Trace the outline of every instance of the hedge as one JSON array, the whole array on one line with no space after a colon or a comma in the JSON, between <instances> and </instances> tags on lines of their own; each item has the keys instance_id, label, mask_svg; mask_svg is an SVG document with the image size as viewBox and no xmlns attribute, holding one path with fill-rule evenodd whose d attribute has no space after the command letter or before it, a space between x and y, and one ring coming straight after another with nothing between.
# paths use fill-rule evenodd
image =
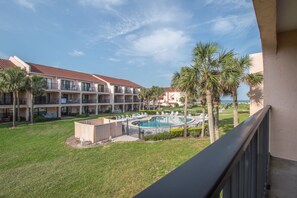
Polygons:
<instances>
[{"instance_id":1,"label":"hedge","mask_svg":"<svg viewBox=\"0 0 297 198\"><path fill-rule=\"evenodd\" d=\"M138 112L147 113L149 115L157 115L155 114L159 111L153 110L141 110Z\"/></svg>"},{"instance_id":2,"label":"hedge","mask_svg":"<svg viewBox=\"0 0 297 198\"><path fill-rule=\"evenodd\" d=\"M171 132L164 132L153 135L145 136L144 139L145 141L152 140L150 141L165 140L179 137L183 137L184 129L182 128L173 128L169 131ZM198 127L193 127L188 129L187 136L195 137L199 137L201 135L202 127L203 126L196 126ZM207 132L207 124L205 124L205 135L209 134Z\"/></svg>"},{"instance_id":3,"label":"hedge","mask_svg":"<svg viewBox=\"0 0 297 198\"><path fill-rule=\"evenodd\" d=\"M52 118L46 118L42 116L37 116L35 117L34 118L34 122L44 122L48 121L61 120L61 118L60 117Z\"/></svg>"}]
</instances>

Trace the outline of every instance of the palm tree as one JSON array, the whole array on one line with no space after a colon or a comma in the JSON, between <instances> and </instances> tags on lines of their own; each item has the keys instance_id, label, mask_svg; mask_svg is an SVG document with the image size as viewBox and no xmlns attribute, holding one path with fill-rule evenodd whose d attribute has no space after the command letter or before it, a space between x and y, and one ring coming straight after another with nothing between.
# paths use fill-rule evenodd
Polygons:
<instances>
[{"instance_id":1,"label":"palm tree","mask_svg":"<svg viewBox=\"0 0 297 198\"><path fill-rule=\"evenodd\" d=\"M206 95L207 106L208 112L208 123L210 138L210 142L213 143L218 137L218 135L215 135L214 128L214 124L213 103L214 97L213 93L220 87L220 68L223 62L231 56L233 55L233 51L229 51L221 50L220 49L217 43L198 43L194 49L193 58L194 63L195 63L194 67L198 72L200 76L199 85L200 83L200 89L204 90Z\"/></svg>"},{"instance_id":2,"label":"palm tree","mask_svg":"<svg viewBox=\"0 0 297 198\"><path fill-rule=\"evenodd\" d=\"M26 78L26 71L18 67L12 67L14 68L9 68L0 73L0 82L1 92L10 93L14 94L13 95L13 127L15 127L16 115L16 104L17 102L16 97L18 92L21 88L23 85Z\"/></svg>"},{"instance_id":3,"label":"palm tree","mask_svg":"<svg viewBox=\"0 0 297 198\"><path fill-rule=\"evenodd\" d=\"M197 92L197 77L196 73L194 69L189 67L182 67L180 71L181 72L175 72L173 76L171 86L176 89L180 91L184 94L184 137L187 137L187 111L188 101L189 97L194 96Z\"/></svg>"},{"instance_id":4,"label":"palm tree","mask_svg":"<svg viewBox=\"0 0 297 198\"><path fill-rule=\"evenodd\" d=\"M146 97L146 95L147 89L142 87L140 90L139 94L138 92L138 96L143 102L143 111L144 109L144 100ZM140 108L141 110L141 107Z\"/></svg>"},{"instance_id":5,"label":"palm tree","mask_svg":"<svg viewBox=\"0 0 297 198\"><path fill-rule=\"evenodd\" d=\"M238 108L237 93L241 82L245 82L247 84L251 86L254 86L260 84L263 80L263 76L261 73L247 74L246 73L246 72L250 68L251 64L249 57L247 55L240 58L233 56L233 58L229 60L224 64L223 65L223 70L222 75L224 83L224 89L232 96L233 102L233 108L234 106L233 115L234 113L233 119L234 127L235 127L239 124L238 117Z\"/></svg>"},{"instance_id":6,"label":"palm tree","mask_svg":"<svg viewBox=\"0 0 297 198\"><path fill-rule=\"evenodd\" d=\"M41 76L33 75L31 78L31 82L29 92L30 90L31 96L31 122L33 125L34 119L34 115L33 117L34 111L34 101L35 97L44 95L45 93L45 89L47 88L47 84L46 80L42 77Z\"/></svg>"},{"instance_id":7,"label":"palm tree","mask_svg":"<svg viewBox=\"0 0 297 198\"><path fill-rule=\"evenodd\" d=\"M159 87L157 87L155 91L156 97L157 95L158 105L159 110L160 108L160 97L162 97L163 96L165 92L163 88Z\"/></svg>"},{"instance_id":8,"label":"palm tree","mask_svg":"<svg viewBox=\"0 0 297 198\"><path fill-rule=\"evenodd\" d=\"M202 91L204 90L200 90L199 93L200 102L202 110L202 124L201 137L204 137L205 133L205 118L206 102L206 94Z\"/></svg>"}]
</instances>

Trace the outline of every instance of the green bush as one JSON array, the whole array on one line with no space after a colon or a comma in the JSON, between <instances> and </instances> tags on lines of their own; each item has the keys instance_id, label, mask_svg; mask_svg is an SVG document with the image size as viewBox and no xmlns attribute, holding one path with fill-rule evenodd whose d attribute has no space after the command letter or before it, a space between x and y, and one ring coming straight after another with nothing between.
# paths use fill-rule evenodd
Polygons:
<instances>
[{"instance_id":1,"label":"green bush","mask_svg":"<svg viewBox=\"0 0 297 198\"><path fill-rule=\"evenodd\" d=\"M172 136L179 137L183 137L184 129L182 128L172 128L171 130L170 128L170 133L174 135Z\"/></svg>"},{"instance_id":2,"label":"green bush","mask_svg":"<svg viewBox=\"0 0 297 198\"><path fill-rule=\"evenodd\" d=\"M46 118L42 116L37 116L35 117L34 118L34 122L44 122L57 120L61 120L62 119L58 117L54 118Z\"/></svg>"},{"instance_id":3,"label":"green bush","mask_svg":"<svg viewBox=\"0 0 297 198\"><path fill-rule=\"evenodd\" d=\"M159 111L153 110L140 110L139 112L143 113L147 113L149 115L157 115L155 114Z\"/></svg>"},{"instance_id":4,"label":"green bush","mask_svg":"<svg viewBox=\"0 0 297 198\"><path fill-rule=\"evenodd\" d=\"M148 140L152 141L165 140L175 138L174 134L166 132L161 132L163 133L159 133L154 135L145 136L144 139L146 141L150 141Z\"/></svg>"}]
</instances>

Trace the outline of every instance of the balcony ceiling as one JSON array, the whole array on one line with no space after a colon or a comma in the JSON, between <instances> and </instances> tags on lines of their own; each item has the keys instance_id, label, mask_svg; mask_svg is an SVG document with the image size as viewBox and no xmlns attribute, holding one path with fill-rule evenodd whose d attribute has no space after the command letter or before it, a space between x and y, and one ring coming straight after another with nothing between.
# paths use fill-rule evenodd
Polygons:
<instances>
[{"instance_id":1,"label":"balcony ceiling","mask_svg":"<svg viewBox=\"0 0 297 198\"><path fill-rule=\"evenodd\" d=\"M288 31L292 30L297 29L297 0L278 0L277 3L277 32L281 32Z\"/></svg>"}]
</instances>

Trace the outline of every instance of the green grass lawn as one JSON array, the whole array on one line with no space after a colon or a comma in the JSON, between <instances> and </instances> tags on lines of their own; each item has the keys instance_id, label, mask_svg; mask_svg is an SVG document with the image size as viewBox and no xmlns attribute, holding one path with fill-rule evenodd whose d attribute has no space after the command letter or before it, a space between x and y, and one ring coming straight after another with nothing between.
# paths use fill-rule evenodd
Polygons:
<instances>
[{"instance_id":1,"label":"green grass lawn","mask_svg":"<svg viewBox=\"0 0 297 198\"><path fill-rule=\"evenodd\" d=\"M74 126L73 121L79 119L68 119L59 121L43 123L37 123L33 125L23 124L14 129L8 128L7 124L0 125L0 197L116 197L131 197L142 190L202 150L209 144L208 140L195 139L171 140L152 143L144 142L120 143L114 143L101 147L85 149L74 149L69 147L64 144L65 140L74 133ZM227 110L222 112L220 125L222 130L224 130L223 134L232 128L232 114ZM243 109L240 115L241 121L249 116Z\"/></svg>"}]
</instances>

